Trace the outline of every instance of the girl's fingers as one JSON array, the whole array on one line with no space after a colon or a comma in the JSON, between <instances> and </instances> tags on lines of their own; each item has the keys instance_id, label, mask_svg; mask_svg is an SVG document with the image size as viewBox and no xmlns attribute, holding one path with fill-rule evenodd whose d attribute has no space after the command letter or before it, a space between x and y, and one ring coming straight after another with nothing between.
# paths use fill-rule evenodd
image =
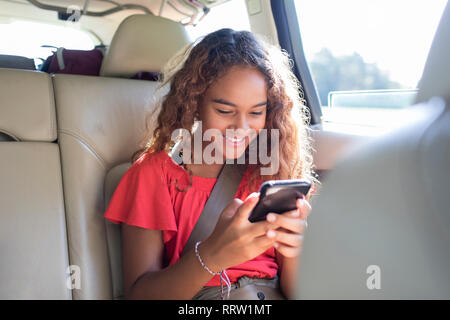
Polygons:
<instances>
[{"instance_id":1,"label":"girl's fingers","mask_svg":"<svg viewBox=\"0 0 450 320\"><path fill-rule=\"evenodd\" d=\"M308 201L304 198L298 198L296 202L299 213L300 218L304 220L308 217L311 211L311 206Z\"/></svg>"},{"instance_id":2,"label":"girl's fingers","mask_svg":"<svg viewBox=\"0 0 450 320\"><path fill-rule=\"evenodd\" d=\"M253 237L260 236L264 234L270 229L276 229L280 227L284 228L295 233L303 233L307 225L306 219L309 214L311 210L311 207L307 200L301 199L297 199L297 209L285 212L282 214L269 213L266 218L266 221L262 221L251 224L249 235L252 235Z\"/></svg>"},{"instance_id":3,"label":"girl's fingers","mask_svg":"<svg viewBox=\"0 0 450 320\"><path fill-rule=\"evenodd\" d=\"M254 245L258 247L263 248L266 250L274 246L274 244L276 240L267 236L266 234L262 235L262 236L254 238L253 243Z\"/></svg>"},{"instance_id":4,"label":"girl's fingers","mask_svg":"<svg viewBox=\"0 0 450 320\"><path fill-rule=\"evenodd\" d=\"M255 223L250 223L250 225L246 232L247 232L249 236L254 237L262 236L266 234L268 230L277 228L277 226L273 224L263 220L264 221L253 222Z\"/></svg>"},{"instance_id":5,"label":"girl's fingers","mask_svg":"<svg viewBox=\"0 0 450 320\"><path fill-rule=\"evenodd\" d=\"M293 217L299 217L304 220L308 217L310 213L312 208L308 201L302 198L300 198L296 200L297 209L285 212L281 215L285 215Z\"/></svg>"},{"instance_id":6,"label":"girl's fingers","mask_svg":"<svg viewBox=\"0 0 450 320\"><path fill-rule=\"evenodd\" d=\"M305 220L309 215L311 211L311 206L307 200L303 199L298 199L297 202L298 207L300 211L300 218Z\"/></svg>"},{"instance_id":7,"label":"girl's fingers","mask_svg":"<svg viewBox=\"0 0 450 320\"><path fill-rule=\"evenodd\" d=\"M276 242L275 241L274 246L279 253L288 258L293 258L299 256L301 253L301 247L293 247L281 244L281 243Z\"/></svg>"},{"instance_id":8,"label":"girl's fingers","mask_svg":"<svg viewBox=\"0 0 450 320\"><path fill-rule=\"evenodd\" d=\"M249 195L242 204L237 211L235 215L235 220L239 221L241 223L244 221L248 220L248 217L253 209L256 205L259 199L259 193L256 192Z\"/></svg>"},{"instance_id":9,"label":"girl's fingers","mask_svg":"<svg viewBox=\"0 0 450 320\"><path fill-rule=\"evenodd\" d=\"M302 243L303 239L303 236L299 234L295 233L291 233L280 230L269 230L267 233L267 237L270 239L275 239L277 243L294 247L300 247Z\"/></svg>"},{"instance_id":10,"label":"girl's fingers","mask_svg":"<svg viewBox=\"0 0 450 320\"><path fill-rule=\"evenodd\" d=\"M282 215L291 217L296 218L300 217L301 214L299 206L297 209L289 211L282 213Z\"/></svg>"},{"instance_id":11,"label":"girl's fingers","mask_svg":"<svg viewBox=\"0 0 450 320\"><path fill-rule=\"evenodd\" d=\"M282 215L273 213L269 213L266 218L267 221L277 227L281 227L295 233L303 234L305 229L306 229L306 221L301 219L283 214Z\"/></svg>"}]
</instances>

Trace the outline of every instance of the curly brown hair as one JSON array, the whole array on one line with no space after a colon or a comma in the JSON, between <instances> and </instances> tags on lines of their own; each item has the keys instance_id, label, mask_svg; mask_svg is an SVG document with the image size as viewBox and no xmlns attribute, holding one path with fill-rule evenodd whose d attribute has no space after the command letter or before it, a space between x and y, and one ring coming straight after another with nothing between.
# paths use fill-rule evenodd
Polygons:
<instances>
[{"instance_id":1,"label":"curly brown hair","mask_svg":"<svg viewBox=\"0 0 450 320\"><path fill-rule=\"evenodd\" d=\"M270 129L279 129L279 171L273 175L260 175L258 169L263 166L258 160L256 164L248 164L250 174L248 182L248 190L254 190L256 181L303 178L309 179L314 184L319 182L313 170L312 145L309 131L310 115L305 103L300 83L291 70L293 65L287 52L271 44L264 39L248 31L237 31L226 28L211 33L188 45L168 62L163 71L158 90L169 84L171 89L161 100L157 107L147 117L147 132L142 142L142 147L133 154L132 163L145 153L154 154L163 151L170 152L175 143L171 139L172 131L183 128L192 133L201 108L201 98L212 84L225 74L232 66L253 67L260 71L267 81L267 108L265 128L270 135ZM149 126L156 112L158 114L155 131L150 130ZM247 160L249 148L247 146L246 154ZM191 179L192 172L188 170Z\"/></svg>"}]
</instances>

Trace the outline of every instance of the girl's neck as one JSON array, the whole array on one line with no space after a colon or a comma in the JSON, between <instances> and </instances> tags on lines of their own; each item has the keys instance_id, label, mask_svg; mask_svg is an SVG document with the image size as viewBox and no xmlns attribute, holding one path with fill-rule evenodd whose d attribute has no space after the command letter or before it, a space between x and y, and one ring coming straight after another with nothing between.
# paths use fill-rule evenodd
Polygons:
<instances>
[{"instance_id":1,"label":"girl's neck","mask_svg":"<svg viewBox=\"0 0 450 320\"><path fill-rule=\"evenodd\" d=\"M204 148L208 145L204 142L202 142L201 154L197 155L198 159L201 159L201 163L197 164L198 163L194 163L193 159L195 159L192 150L193 146L191 144L191 153L193 156L190 164L185 164L185 167L190 170L191 170L193 175L202 177L207 178L217 178L223 166L223 164L218 164L214 163L210 164L205 163L202 155L203 155Z\"/></svg>"}]
</instances>

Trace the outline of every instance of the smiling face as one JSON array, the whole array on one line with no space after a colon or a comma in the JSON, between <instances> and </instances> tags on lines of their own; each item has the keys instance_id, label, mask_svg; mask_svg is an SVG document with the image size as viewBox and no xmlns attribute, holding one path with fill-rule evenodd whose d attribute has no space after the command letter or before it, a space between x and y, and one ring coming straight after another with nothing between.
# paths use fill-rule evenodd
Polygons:
<instances>
[{"instance_id":1,"label":"smiling face","mask_svg":"<svg viewBox=\"0 0 450 320\"><path fill-rule=\"evenodd\" d=\"M225 159L239 158L245 151L251 140L255 138L259 131L265 127L266 114L267 110L267 85L263 74L254 68L248 67L234 66L228 70L226 74L215 82L206 92L202 100L200 113L200 117L203 133L208 129L217 129L223 134L222 145L216 145L216 150L220 151Z\"/></svg>"}]
</instances>

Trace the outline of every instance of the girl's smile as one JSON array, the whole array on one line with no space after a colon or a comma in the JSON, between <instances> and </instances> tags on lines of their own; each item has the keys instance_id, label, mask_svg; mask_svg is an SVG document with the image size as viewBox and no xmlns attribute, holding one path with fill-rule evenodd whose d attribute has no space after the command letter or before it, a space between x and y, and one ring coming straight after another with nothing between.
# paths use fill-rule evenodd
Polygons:
<instances>
[{"instance_id":1,"label":"girl's smile","mask_svg":"<svg viewBox=\"0 0 450 320\"><path fill-rule=\"evenodd\" d=\"M220 130L224 138L221 146L217 145L217 149L221 150L224 159L234 159L238 158L243 154L250 143L256 136L259 131L265 127L267 100L267 87L266 80L263 75L256 68L239 66L232 67L208 89L202 101L202 105L200 118L204 130L212 128Z\"/></svg>"}]
</instances>

